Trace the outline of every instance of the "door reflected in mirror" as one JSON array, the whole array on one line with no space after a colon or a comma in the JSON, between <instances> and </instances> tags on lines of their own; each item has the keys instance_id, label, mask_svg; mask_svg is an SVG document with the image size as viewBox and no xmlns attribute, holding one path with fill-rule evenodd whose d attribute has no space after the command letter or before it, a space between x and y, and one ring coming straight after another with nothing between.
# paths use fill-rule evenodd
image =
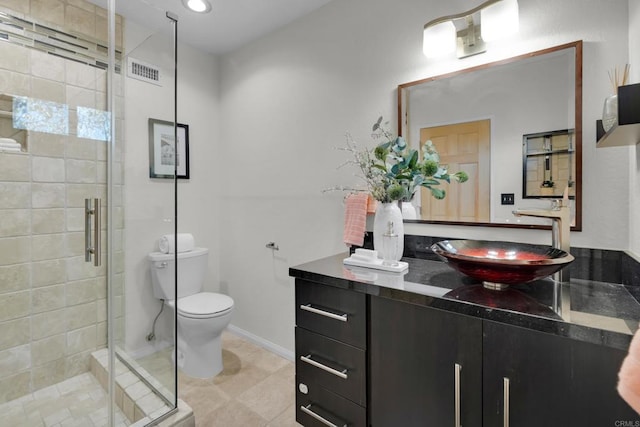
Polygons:
<instances>
[{"instance_id":1,"label":"door reflected in mirror","mask_svg":"<svg viewBox=\"0 0 640 427\"><path fill-rule=\"evenodd\" d=\"M413 203L421 207L421 216L434 220L445 221L490 222L490 146L491 140L490 135L491 123L489 119L477 121L424 128L420 129L420 149L426 141L431 141L438 151L441 164L446 166L451 173L461 171L467 172L468 179L465 183L442 184L446 192L446 197L440 200L433 198L429 190L424 187Z\"/></svg>"},{"instance_id":2,"label":"door reflected in mirror","mask_svg":"<svg viewBox=\"0 0 640 427\"><path fill-rule=\"evenodd\" d=\"M399 85L398 90L399 116L399 133L417 150L428 140L432 141L451 171L466 171L471 180L461 185L445 185L447 194L445 200L435 200L426 193L419 194L412 201L419 213L417 221L454 224L535 228L548 227L547 222L534 218L515 218L512 213L514 205L502 205L501 194L515 194L514 206L549 208L549 198L561 197L565 185L570 183L570 189L573 230L581 230L582 90L582 41L570 43L459 71ZM523 142L529 135L531 146L545 143L544 134L553 134L547 142L555 150L564 152L525 156L523 161ZM485 131L463 129L471 123L485 123ZM564 138L553 132L565 129ZM543 135L540 140L533 135Z\"/></svg>"}]
</instances>

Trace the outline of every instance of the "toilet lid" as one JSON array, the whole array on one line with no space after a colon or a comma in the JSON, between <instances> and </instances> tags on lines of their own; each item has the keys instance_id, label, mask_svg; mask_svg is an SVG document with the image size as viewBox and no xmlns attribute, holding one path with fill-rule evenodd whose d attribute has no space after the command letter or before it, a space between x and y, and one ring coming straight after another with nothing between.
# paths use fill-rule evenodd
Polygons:
<instances>
[{"instance_id":1,"label":"toilet lid","mask_svg":"<svg viewBox=\"0 0 640 427\"><path fill-rule=\"evenodd\" d=\"M210 315L230 309L234 304L233 299L227 295L207 292L203 292L181 298L178 301L178 312L188 316L197 316Z\"/></svg>"}]
</instances>

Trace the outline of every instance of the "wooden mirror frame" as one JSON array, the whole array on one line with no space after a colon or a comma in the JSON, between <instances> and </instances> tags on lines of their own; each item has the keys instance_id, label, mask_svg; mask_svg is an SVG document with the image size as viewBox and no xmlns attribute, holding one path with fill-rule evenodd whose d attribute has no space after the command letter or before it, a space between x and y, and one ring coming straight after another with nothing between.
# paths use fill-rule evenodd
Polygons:
<instances>
[{"instance_id":1,"label":"wooden mirror frame","mask_svg":"<svg viewBox=\"0 0 640 427\"><path fill-rule=\"evenodd\" d=\"M446 79L461 75L502 65L570 48L575 48L574 64L575 68L575 113L574 124L576 172L575 213L574 223L571 227L571 231L582 231L582 72L583 55L582 42L581 40L528 53L497 61L457 71L402 84L398 85L397 93L398 109L398 134L403 135L404 124L407 119L406 112L403 108L405 100L404 92L406 88L434 81ZM409 223L422 223L493 227L519 228L532 229L550 229L551 226L532 224L524 224L481 222L443 221L417 219L415 220L403 220Z\"/></svg>"}]
</instances>

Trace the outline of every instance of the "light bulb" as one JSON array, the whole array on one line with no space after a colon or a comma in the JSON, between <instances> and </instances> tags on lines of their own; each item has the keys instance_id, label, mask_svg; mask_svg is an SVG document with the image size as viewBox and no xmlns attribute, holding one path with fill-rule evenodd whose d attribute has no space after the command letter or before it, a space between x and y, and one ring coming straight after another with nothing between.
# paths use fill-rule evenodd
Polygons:
<instances>
[{"instance_id":1,"label":"light bulb","mask_svg":"<svg viewBox=\"0 0 640 427\"><path fill-rule=\"evenodd\" d=\"M190 10L194 12L201 13L206 13L211 10L211 6L208 0L183 0L183 4Z\"/></svg>"},{"instance_id":2,"label":"light bulb","mask_svg":"<svg viewBox=\"0 0 640 427\"><path fill-rule=\"evenodd\" d=\"M206 6L204 2L201 0L189 0L188 3L188 7L194 11L197 12L202 12L206 10Z\"/></svg>"},{"instance_id":3,"label":"light bulb","mask_svg":"<svg viewBox=\"0 0 640 427\"><path fill-rule=\"evenodd\" d=\"M508 37L518 32L519 26L519 13L517 0L503 0L486 7L481 10L481 33L482 39L486 42Z\"/></svg>"},{"instance_id":4,"label":"light bulb","mask_svg":"<svg viewBox=\"0 0 640 427\"><path fill-rule=\"evenodd\" d=\"M455 27L452 21L446 21L431 26L427 26L424 30L423 47L423 53L429 58L438 58L455 51L456 45L456 32Z\"/></svg>"}]
</instances>

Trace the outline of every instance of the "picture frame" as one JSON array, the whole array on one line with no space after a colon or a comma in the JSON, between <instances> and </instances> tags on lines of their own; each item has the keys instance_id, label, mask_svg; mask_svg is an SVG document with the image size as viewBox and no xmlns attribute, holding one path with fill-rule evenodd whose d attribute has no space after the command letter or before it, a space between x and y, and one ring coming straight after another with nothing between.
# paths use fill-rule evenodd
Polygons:
<instances>
[{"instance_id":1,"label":"picture frame","mask_svg":"<svg viewBox=\"0 0 640 427\"><path fill-rule=\"evenodd\" d=\"M173 122L149 118L148 122L149 136L149 174L150 178L162 178L173 179L174 175L179 179L189 179L189 126L185 124L177 123L177 144L173 143L175 136ZM177 158L177 165L174 163Z\"/></svg>"}]
</instances>

